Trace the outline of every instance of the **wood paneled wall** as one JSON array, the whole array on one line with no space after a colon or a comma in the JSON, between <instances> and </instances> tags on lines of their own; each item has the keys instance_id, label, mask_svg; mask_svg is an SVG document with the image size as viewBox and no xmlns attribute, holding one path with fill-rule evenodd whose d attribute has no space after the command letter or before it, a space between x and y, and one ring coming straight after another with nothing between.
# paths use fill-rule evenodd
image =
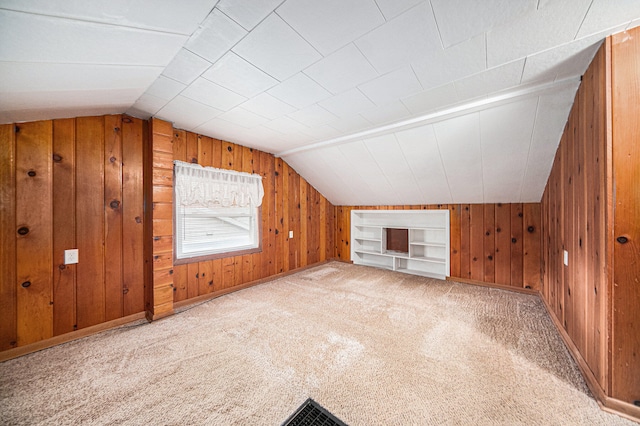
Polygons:
<instances>
[{"instance_id":1,"label":"wood paneled wall","mask_svg":"<svg viewBox=\"0 0 640 426\"><path fill-rule=\"evenodd\" d=\"M598 398L605 406L640 419L640 316L640 190L640 82L640 29L636 28L632 34L625 32L608 38L598 52L584 75L562 137L542 200L543 226L544 289L542 295ZM563 263L563 250L568 251L568 266Z\"/></svg>"},{"instance_id":2,"label":"wood paneled wall","mask_svg":"<svg viewBox=\"0 0 640 426\"><path fill-rule=\"evenodd\" d=\"M173 290L173 302L180 302L197 297L227 292L251 282L319 262L334 257L334 206L284 161L270 154L231 143L181 130L171 129L173 159L226 169L262 174L265 193L262 206L262 252L211 260L173 266L169 256L171 230L170 226L155 226L157 218L163 220L171 217L170 199L167 192L169 176L160 178L167 166L168 157L163 156L162 163L154 162L153 213L154 226L153 233L154 244L162 244L163 250L153 249L154 282L161 271L166 271L166 277ZM167 142L166 133L171 126L159 120L153 120L153 152L156 159L159 146ZM289 231L293 231L293 238L289 238ZM157 132L158 128L165 129Z\"/></svg>"},{"instance_id":3,"label":"wood paneled wall","mask_svg":"<svg viewBox=\"0 0 640 426\"><path fill-rule=\"evenodd\" d=\"M147 123L125 116L110 116L42 121L0 126L0 241L2 245L0 285L0 351L21 346L144 311L143 250L143 134ZM79 264L64 266L64 249L79 249Z\"/></svg>"},{"instance_id":4,"label":"wood paneled wall","mask_svg":"<svg viewBox=\"0 0 640 426\"><path fill-rule=\"evenodd\" d=\"M465 204L398 206L337 206L336 227L336 257L345 260L350 260L350 217L352 209L448 209L450 213L450 254L451 276L474 281L540 290L541 282L541 212L539 203L515 204Z\"/></svg>"}]
</instances>

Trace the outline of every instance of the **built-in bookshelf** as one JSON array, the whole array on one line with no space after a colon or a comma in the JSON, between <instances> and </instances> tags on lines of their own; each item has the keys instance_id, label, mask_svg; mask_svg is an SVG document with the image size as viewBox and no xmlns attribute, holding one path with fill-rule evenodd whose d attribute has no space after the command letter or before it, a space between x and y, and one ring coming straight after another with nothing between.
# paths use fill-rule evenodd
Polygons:
<instances>
[{"instance_id":1,"label":"built-in bookshelf","mask_svg":"<svg viewBox=\"0 0 640 426\"><path fill-rule=\"evenodd\" d=\"M448 210L351 210L351 260L356 264L372 266L405 273L444 279L450 272L450 227Z\"/></svg>"}]
</instances>

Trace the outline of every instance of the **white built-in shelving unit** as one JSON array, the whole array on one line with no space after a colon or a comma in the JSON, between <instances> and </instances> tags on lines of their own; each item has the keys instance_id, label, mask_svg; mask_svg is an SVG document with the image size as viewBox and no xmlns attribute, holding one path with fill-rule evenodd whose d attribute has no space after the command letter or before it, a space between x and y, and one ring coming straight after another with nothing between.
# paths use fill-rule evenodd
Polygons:
<instances>
[{"instance_id":1,"label":"white built-in shelving unit","mask_svg":"<svg viewBox=\"0 0 640 426\"><path fill-rule=\"evenodd\" d=\"M401 272L443 279L450 275L450 226L448 210L351 210L351 260L356 264L378 267ZM387 232L388 228L397 229L406 229L408 233L408 252L387 250Z\"/></svg>"}]
</instances>

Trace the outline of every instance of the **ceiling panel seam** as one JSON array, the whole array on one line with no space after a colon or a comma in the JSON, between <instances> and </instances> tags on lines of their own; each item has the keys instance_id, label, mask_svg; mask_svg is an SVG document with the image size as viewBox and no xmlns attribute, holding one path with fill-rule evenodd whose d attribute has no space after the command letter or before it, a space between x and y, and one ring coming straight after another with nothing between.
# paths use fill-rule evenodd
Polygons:
<instances>
[{"instance_id":1,"label":"ceiling panel seam","mask_svg":"<svg viewBox=\"0 0 640 426\"><path fill-rule=\"evenodd\" d=\"M100 25L119 28L133 29L146 32L173 35L187 37L187 41L189 36L194 33L186 33L162 30L131 25L125 25L90 19L84 19L73 17L61 16L42 13L24 11L0 7L0 10L4 10L9 12L21 14L39 16L52 19L58 19L68 21L78 22L95 25Z\"/></svg>"}]
</instances>

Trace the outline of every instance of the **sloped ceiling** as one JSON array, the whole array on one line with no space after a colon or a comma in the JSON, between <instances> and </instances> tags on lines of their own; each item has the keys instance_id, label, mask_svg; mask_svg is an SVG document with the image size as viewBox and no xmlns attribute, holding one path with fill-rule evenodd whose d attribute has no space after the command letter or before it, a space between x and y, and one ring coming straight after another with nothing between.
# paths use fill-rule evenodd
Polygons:
<instances>
[{"instance_id":1,"label":"sloped ceiling","mask_svg":"<svg viewBox=\"0 0 640 426\"><path fill-rule=\"evenodd\" d=\"M335 205L413 204L539 201L582 73L606 35L640 25L640 0L283 0L118 0L100 1L0 0L0 123L125 112L144 119L153 116L173 122L176 127L270 152L281 156Z\"/></svg>"}]
</instances>

